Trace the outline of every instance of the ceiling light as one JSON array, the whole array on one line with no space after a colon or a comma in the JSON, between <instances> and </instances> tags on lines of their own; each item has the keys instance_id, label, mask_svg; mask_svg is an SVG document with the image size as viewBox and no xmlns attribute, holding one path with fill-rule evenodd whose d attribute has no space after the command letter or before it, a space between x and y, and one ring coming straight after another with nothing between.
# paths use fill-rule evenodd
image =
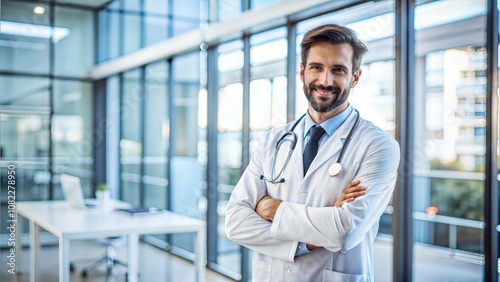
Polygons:
<instances>
[{"instance_id":1,"label":"ceiling light","mask_svg":"<svg viewBox=\"0 0 500 282\"><path fill-rule=\"evenodd\" d=\"M58 41L68 35L70 32L68 28L60 27L54 27L39 25L24 23L5 21L0 21L0 34L6 34L27 37L31 37L49 39L51 38L57 42Z\"/></svg>"},{"instance_id":2,"label":"ceiling light","mask_svg":"<svg viewBox=\"0 0 500 282\"><path fill-rule=\"evenodd\" d=\"M46 10L44 7L40 6L35 6L33 9L33 13L36 14L40 15L45 14Z\"/></svg>"}]
</instances>

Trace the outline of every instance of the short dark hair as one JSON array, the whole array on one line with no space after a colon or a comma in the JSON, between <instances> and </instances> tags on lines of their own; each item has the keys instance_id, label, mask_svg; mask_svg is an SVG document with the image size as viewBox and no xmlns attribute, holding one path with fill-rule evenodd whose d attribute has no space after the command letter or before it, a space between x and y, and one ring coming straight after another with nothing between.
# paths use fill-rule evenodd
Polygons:
<instances>
[{"instance_id":1,"label":"short dark hair","mask_svg":"<svg viewBox=\"0 0 500 282\"><path fill-rule=\"evenodd\" d=\"M353 66L353 73L360 68L363 56L368 50L365 44L358 39L356 32L349 28L335 24L325 24L312 29L305 34L301 43L301 59L303 64L305 64L311 47L314 43L325 42L332 44L338 44L347 43L351 45L353 49L353 56L352 60Z\"/></svg>"}]
</instances>

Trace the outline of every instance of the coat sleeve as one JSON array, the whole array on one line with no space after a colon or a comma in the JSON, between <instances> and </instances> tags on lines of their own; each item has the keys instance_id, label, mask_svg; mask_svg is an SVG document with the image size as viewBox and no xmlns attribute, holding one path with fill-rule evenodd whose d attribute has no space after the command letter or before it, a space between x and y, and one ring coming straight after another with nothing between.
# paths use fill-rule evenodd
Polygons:
<instances>
[{"instance_id":1,"label":"coat sleeve","mask_svg":"<svg viewBox=\"0 0 500 282\"><path fill-rule=\"evenodd\" d=\"M399 146L395 140L388 138L379 138L378 142L373 142L369 145L365 155L361 162L360 167L354 178L360 180L362 185L367 187L366 194L353 202L344 204L341 208L331 207L311 207L294 203L284 202L280 205L275 215L271 230L271 237L282 240L295 240L309 243L326 248L331 251L340 251L345 252L359 244L372 227L378 222L389 202L395 185L400 156Z\"/></svg>"},{"instance_id":2,"label":"coat sleeve","mask_svg":"<svg viewBox=\"0 0 500 282\"><path fill-rule=\"evenodd\" d=\"M260 199L267 194L266 181L259 179L262 172L261 159L262 161L262 152L265 142L264 140L254 153L248 166L232 192L230 199L226 208L225 223L226 234L229 239L256 252L283 260L293 262L298 243L297 241L274 238L270 236L271 222L263 219L255 212L255 208Z\"/></svg>"}]
</instances>

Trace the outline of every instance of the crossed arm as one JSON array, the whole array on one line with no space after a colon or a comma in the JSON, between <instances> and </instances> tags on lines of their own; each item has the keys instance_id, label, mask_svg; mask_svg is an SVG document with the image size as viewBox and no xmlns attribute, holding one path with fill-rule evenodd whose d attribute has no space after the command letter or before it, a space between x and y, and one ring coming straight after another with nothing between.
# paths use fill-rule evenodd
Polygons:
<instances>
[{"instance_id":1,"label":"crossed arm","mask_svg":"<svg viewBox=\"0 0 500 282\"><path fill-rule=\"evenodd\" d=\"M343 192L334 204L334 207L341 207L345 203L349 203L354 201L358 197L365 195L366 187L360 185L360 180L355 180L344 188ZM255 209L256 213L262 218L269 221L273 221L275 213L282 201L280 200L274 199L267 195L260 199ZM307 250L314 250L317 246L311 244L307 244Z\"/></svg>"}]
</instances>

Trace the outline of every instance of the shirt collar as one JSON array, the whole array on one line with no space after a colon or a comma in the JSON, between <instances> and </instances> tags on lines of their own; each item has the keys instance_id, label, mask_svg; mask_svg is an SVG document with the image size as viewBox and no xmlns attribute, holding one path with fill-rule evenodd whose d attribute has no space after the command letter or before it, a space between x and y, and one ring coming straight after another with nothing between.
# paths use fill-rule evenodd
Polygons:
<instances>
[{"instance_id":1,"label":"shirt collar","mask_svg":"<svg viewBox=\"0 0 500 282\"><path fill-rule=\"evenodd\" d=\"M345 121L352 112L353 110L352 106L349 104L347 108L345 110L338 114L327 120L321 124L320 125L325 131L328 136L331 137L334 133ZM309 114L308 112L305 117L305 123L303 135L303 139L304 137L305 139L309 132L309 129L316 124L312 119Z\"/></svg>"}]
</instances>

